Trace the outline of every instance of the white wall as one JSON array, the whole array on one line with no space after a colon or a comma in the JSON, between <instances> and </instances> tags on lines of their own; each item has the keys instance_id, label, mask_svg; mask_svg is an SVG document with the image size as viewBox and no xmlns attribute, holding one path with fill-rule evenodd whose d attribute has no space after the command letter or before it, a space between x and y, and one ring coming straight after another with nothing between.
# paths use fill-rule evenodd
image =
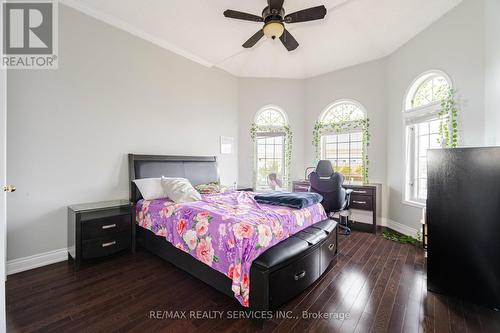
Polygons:
<instances>
[{"instance_id":1,"label":"white wall","mask_svg":"<svg viewBox=\"0 0 500 333\"><path fill-rule=\"evenodd\" d=\"M312 143L312 133L315 123L328 105L340 99L351 99L360 103L365 107L370 123L371 140L368 149L368 155L370 159L369 177L370 181L385 182L385 98L385 60L381 59L341 70L306 80L306 150L306 166L314 165L316 161L315 152Z\"/></svg>"},{"instance_id":2,"label":"white wall","mask_svg":"<svg viewBox=\"0 0 500 333\"><path fill-rule=\"evenodd\" d=\"M386 180L386 121L385 98L385 60L383 59L348 68L306 80L305 135L305 162L304 167L315 166L316 162L315 151L312 141L312 134L315 123L328 105L340 99L354 99L365 107L370 123L369 129L371 136L370 144L368 148L369 166L369 181L384 184ZM386 207L382 207L381 215L385 217ZM386 191L382 187L383 197ZM387 201L383 199L383 204Z\"/></svg>"},{"instance_id":3,"label":"white wall","mask_svg":"<svg viewBox=\"0 0 500 333\"><path fill-rule=\"evenodd\" d=\"M370 131L373 136L369 148L370 166L370 180L384 183L386 178L385 171L386 156L385 137L385 63L383 59L306 80L268 79L239 79L239 126L240 132L239 155L239 184L251 184L253 160L252 155L253 148L250 136L250 126L257 111L265 105L272 104L279 106L286 112L294 135L292 157L291 180L304 179L304 171L306 167L315 165L316 161L312 141L312 132L315 123L326 106L338 99L347 98L355 99L366 107L371 123Z\"/></svg>"},{"instance_id":4,"label":"white wall","mask_svg":"<svg viewBox=\"0 0 500 333\"><path fill-rule=\"evenodd\" d=\"M127 153L199 155L218 155L220 135L238 138L238 105L237 80L224 72L206 68L64 6L60 6L60 64L58 70L8 71L8 181L17 185L18 190L8 197L8 259L14 259L66 247L67 204L128 198L128 178ZM231 184L237 180L237 152L220 158L220 169L223 183Z\"/></svg>"},{"instance_id":5,"label":"white wall","mask_svg":"<svg viewBox=\"0 0 500 333\"><path fill-rule=\"evenodd\" d=\"M295 179L303 178L304 168L315 163L312 141L313 125L325 107L339 98L353 98L365 106L371 121L370 166L370 181L383 183L383 216L416 229L421 215L420 209L402 204L404 169L404 143L402 109L405 92L414 78L424 71L435 68L443 70L451 76L461 101L462 145L484 144L484 130L498 114L495 108L498 103L487 92L497 89L498 75L489 76L489 68L498 68L498 55L486 56L483 50L499 50L495 32L500 20L484 20L495 0L474 1L465 0L459 6L398 50L389 57L305 80L255 79L237 79L221 71L207 69L116 29L61 6L60 69L55 71L10 71L8 79L9 98L8 169L9 181L18 185L19 190L9 198L8 258L12 259L66 247L66 204L128 197L126 156L128 152L143 153L212 155L219 153L219 135L232 136L238 141L236 154L221 157L222 182L229 184L251 185L252 181L253 147L249 132L255 113L265 105L274 104L285 110L294 135L291 177ZM500 127L489 127L493 136ZM485 93L487 106L486 117L484 110Z\"/></svg>"},{"instance_id":6,"label":"white wall","mask_svg":"<svg viewBox=\"0 0 500 333\"><path fill-rule=\"evenodd\" d=\"M493 145L500 145L500 0L485 0L485 90L485 116L486 138L486 144Z\"/></svg>"},{"instance_id":7,"label":"white wall","mask_svg":"<svg viewBox=\"0 0 500 333\"><path fill-rule=\"evenodd\" d=\"M366 109L371 122L370 130L372 137L369 148L370 166L370 181L385 183L386 156L385 127L385 60L379 60L305 80L267 79L239 79L239 123L240 133L239 156L239 181L243 184L252 184L252 143L249 130L256 112L263 106L270 104L274 104L284 109L287 113L294 136L291 179L295 180L304 178L304 171L306 167L315 165L316 160L312 143L312 133L314 125L325 107L336 100L346 98L354 99L361 103Z\"/></svg>"},{"instance_id":8,"label":"white wall","mask_svg":"<svg viewBox=\"0 0 500 333\"><path fill-rule=\"evenodd\" d=\"M483 146L485 125L484 104L485 53L483 1L465 0L461 4L387 58L355 66L303 81L283 80L239 79L240 145L240 182L251 182L252 168L250 137L246 138L253 115L261 106L271 103L281 106L296 119L303 121L303 126L298 126L291 120L295 135L294 150L303 150L303 155L294 153L292 179L302 178L304 168L315 164L314 148L311 142L314 123L327 105L338 99L348 98L357 100L366 107L371 123L371 140L368 152L370 161L369 177L371 182L383 183L383 201L382 216L415 229L419 228L422 210L402 203L405 155L405 141L402 111L406 90L418 75L430 69L441 69L450 75L457 90L461 109L461 146ZM296 146L301 142L302 148Z\"/></svg>"},{"instance_id":9,"label":"white wall","mask_svg":"<svg viewBox=\"0 0 500 333\"><path fill-rule=\"evenodd\" d=\"M389 218L398 222L418 229L422 210L402 203L404 184L405 140L402 114L403 102L406 91L414 79L420 74L431 69L441 69L450 76L457 91L460 100L461 146L479 146L484 144L484 28L483 2L474 0L464 0L461 4L442 18L391 55L387 59L387 142L387 179L389 191Z\"/></svg>"},{"instance_id":10,"label":"white wall","mask_svg":"<svg viewBox=\"0 0 500 333\"><path fill-rule=\"evenodd\" d=\"M239 183L242 185L251 185L253 182L252 176L253 158L253 143L250 136L250 128L255 116L256 112L264 106L271 104L278 106L286 112L290 127L293 133L291 175L291 180L303 178L304 152L304 121L305 115L304 110L304 98L305 86L303 80L271 79L239 79L239 131L240 135L239 148Z\"/></svg>"}]
</instances>

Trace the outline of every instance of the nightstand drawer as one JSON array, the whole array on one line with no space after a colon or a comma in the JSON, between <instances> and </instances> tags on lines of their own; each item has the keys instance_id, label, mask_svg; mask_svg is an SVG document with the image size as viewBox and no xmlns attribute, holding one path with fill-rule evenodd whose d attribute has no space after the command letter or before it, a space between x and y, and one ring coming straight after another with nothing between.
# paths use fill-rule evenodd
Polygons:
<instances>
[{"instance_id":1,"label":"nightstand drawer","mask_svg":"<svg viewBox=\"0 0 500 333\"><path fill-rule=\"evenodd\" d=\"M105 218L86 221L82 223L82 239L86 240L109 236L120 232L127 231L131 229L131 214L125 214L123 215L113 216Z\"/></svg>"},{"instance_id":2,"label":"nightstand drawer","mask_svg":"<svg viewBox=\"0 0 500 333\"><path fill-rule=\"evenodd\" d=\"M126 231L126 232L119 233L111 236L96 239L88 240L83 241L82 248L82 257L86 259L99 257L109 255L120 251L128 248L131 244L131 233Z\"/></svg>"},{"instance_id":3,"label":"nightstand drawer","mask_svg":"<svg viewBox=\"0 0 500 333\"><path fill-rule=\"evenodd\" d=\"M373 198L372 196L368 195L364 195L354 194L354 193L351 195L350 208L354 209L367 210L372 210Z\"/></svg>"},{"instance_id":4,"label":"nightstand drawer","mask_svg":"<svg viewBox=\"0 0 500 333\"><path fill-rule=\"evenodd\" d=\"M353 190L352 194L353 196L360 195L365 195L372 196L375 194L374 189L368 188L352 188L348 186L344 186L344 187L349 189L349 188Z\"/></svg>"}]
</instances>

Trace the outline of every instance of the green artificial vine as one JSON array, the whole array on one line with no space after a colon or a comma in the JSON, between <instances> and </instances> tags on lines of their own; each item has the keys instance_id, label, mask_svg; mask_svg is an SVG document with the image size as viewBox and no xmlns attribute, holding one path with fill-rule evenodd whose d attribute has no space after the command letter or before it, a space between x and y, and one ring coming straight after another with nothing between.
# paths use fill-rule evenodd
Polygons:
<instances>
[{"instance_id":1,"label":"green artificial vine","mask_svg":"<svg viewBox=\"0 0 500 333\"><path fill-rule=\"evenodd\" d=\"M444 147L449 148L458 148L458 109L457 104L455 98L456 91L450 88L445 94L445 96L440 103L441 109L438 115L440 120L439 133Z\"/></svg>"},{"instance_id":2,"label":"green artificial vine","mask_svg":"<svg viewBox=\"0 0 500 333\"><path fill-rule=\"evenodd\" d=\"M363 142L363 178L364 182L368 182L369 165L369 161L367 152L367 148L369 145L370 140L369 125L369 119L362 119L358 120L349 120L338 122L325 123L321 122L316 122L314 126L313 133L313 143L315 150L316 159L321 159L321 137L323 134L332 132L335 133L341 133L350 132L356 129L362 128Z\"/></svg>"},{"instance_id":3,"label":"green artificial vine","mask_svg":"<svg viewBox=\"0 0 500 333\"><path fill-rule=\"evenodd\" d=\"M283 183L285 188L289 188L290 180L290 172L292 156L292 149L293 133L288 125L282 126L260 126L254 123L252 123L250 130L250 134L255 146L255 141L259 133L275 133L284 134L285 142L285 168L283 178ZM257 157L254 151L254 164L255 166ZM255 173L253 178L253 179L257 179ZM254 173L256 172L254 167Z\"/></svg>"},{"instance_id":4,"label":"green artificial vine","mask_svg":"<svg viewBox=\"0 0 500 333\"><path fill-rule=\"evenodd\" d=\"M383 231L382 236L384 239L393 241L398 242L404 244L409 244L416 245L420 244L421 240L421 237L419 233L417 233L417 238L414 238L414 237L401 234L388 231Z\"/></svg>"}]
</instances>

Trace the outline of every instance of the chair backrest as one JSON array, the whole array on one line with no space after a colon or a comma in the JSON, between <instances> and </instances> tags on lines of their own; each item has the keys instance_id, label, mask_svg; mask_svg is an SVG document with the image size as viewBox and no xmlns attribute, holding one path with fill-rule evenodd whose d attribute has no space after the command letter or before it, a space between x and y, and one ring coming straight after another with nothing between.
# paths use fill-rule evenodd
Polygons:
<instances>
[{"instance_id":1,"label":"chair backrest","mask_svg":"<svg viewBox=\"0 0 500 333\"><path fill-rule=\"evenodd\" d=\"M344 179L343 175L334 171L331 162L327 160L321 160L318 164L316 170L309 175L309 179L312 192L320 193L323 197L322 205L327 213L334 212L341 210L344 208L346 200L345 195L345 191L342 187Z\"/></svg>"}]
</instances>

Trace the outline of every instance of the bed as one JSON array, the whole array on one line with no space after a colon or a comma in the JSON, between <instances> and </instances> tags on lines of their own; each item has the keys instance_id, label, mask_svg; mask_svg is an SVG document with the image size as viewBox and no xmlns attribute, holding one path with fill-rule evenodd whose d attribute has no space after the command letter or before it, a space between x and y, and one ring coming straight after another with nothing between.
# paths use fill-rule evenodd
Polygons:
<instances>
[{"instance_id":1,"label":"bed","mask_svg":"<svg viewBox=\"0 0 500 333\"><path fill-rule=\"evenodd\" d=\"M148 250L222 292L237 299L242 306L254 310L270 310L275 309L301 292L315 282L334 260L337 252L337 226L335 221L327 219L320 204L299 210L276 206L260 205L255 202L253 192L234 192L203 196L201 201L177 205L167 199L143 200L133 181L137 179L163 176L188 178L194 185L220 181L216 157L137 155L129 154L130 199L134 206L134 219L137 223L135 236L138 243Z\"/></svg>"}]
</instances>

